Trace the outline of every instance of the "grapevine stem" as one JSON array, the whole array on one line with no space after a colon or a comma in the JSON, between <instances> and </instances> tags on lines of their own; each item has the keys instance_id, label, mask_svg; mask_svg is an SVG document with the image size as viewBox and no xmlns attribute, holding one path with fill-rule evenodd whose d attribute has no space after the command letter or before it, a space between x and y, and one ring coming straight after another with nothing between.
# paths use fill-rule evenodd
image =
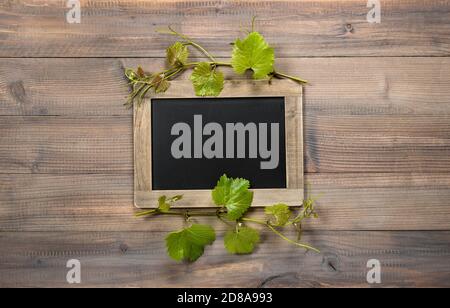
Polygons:
<instances>
[{"instance_id":1,"label":"grapevine stem","mask_svg":"<svg viewBox=\"0 0 450 308\"><path fill-rule=\"evenodd\" d=\"M173 35L177 36L183 39L189 44L193 46L199 50L207 56L211 61L216 62L216 59L204 48L199 44L195 42L187 36L176 31L169 27L170 32L169 33Z\"/></svg>"},{"instance_id":2,"label":"grapevine stem","mask_svg":"<svg viewBox=\"0 0 450 308\"><path fill-rule=\"evenodd\" d=\"M155 214L156 214L157 211L155 210L148 210L150 211L146 211L140 212L134 215L137 217L141 217L150 215Z\"/></svg>"},{"instance_id":3,"label":"grapevine stem","mask_svg":"<svg viewBox=\"0 0 450 308\"><path fill-rule=\"evenodd\" d=\"M273 75L276 77L282 77L287 78L300 83L308 83L308 81L306 80L304 80L300 78L292 76L282 73L278 72L274 72Z\"/></svg>"},{"instance_id":4,"label":"grapevine stem","mask_svg":"<svg viewBox=\"0 0 450 308\"><path fill-rule=\"evenodd\" d=\"M216 61L214 57L205 49L198 44L194 42L190 41L188 41L189 44L195 47L205 54L210 60L214 62Z\"/></svg>"},{"instance_id":5,"label":"grapevine stem","mask_svg":"<svg viewBox=\"0 0 450 308\"><path fill-rule=\"evenodd\" d=\"M310 250L320 253L320 250L317 249L308 245L299 243L292 240L288 238L284 235L269 224L267 224L267 227L273 231L276 234L283 239L292 244L303 248L307 250Z\"/></svg>"},{"instance_id":6,"label":"grapevine stem","mask_svg":"<svg viewBox=\"0 0 450 308\"><path fill-rule=\"evenodd\" d=\"M236 227L224 219L222 215L218 214L217 215L218 219L224 223L225 224L231 227Z\"/></svg>"},{"instance_id":7,"label":"grapevine stem","mask_svg":"<svg viewBox=\"0 0 450 308\"><path fill-rule=\"evenodd\" d=\"M176 31L173 28L169 27L170 32L160 32L163 33L168 33L179 37L185 40L188 44L193 46L202 52L206 56L213 62L209 62L209 64L219 66L225 66L232 67L231 63L222 62L218 62L212 54L206 50L206 48L195 42L187 36ZM282 78L287 78L299 83L304 84L308 83L308 81L303 79L280 72L274 71L271 76ZM193 63L189 63L184 65L184 69L186 69L199 64L199 62L195 62ZM254 31L254 25L255 19L252 22L252 31Z\"/></svg>"},{"instance_id":8,"label":"grapevine stem","mask_svg":"<svg viewBox=\"0 0 450 308\"><path fill-rule=\"evenodd\" d=\"M162 212L156 209L153 209L155 210L151 210L142 212L136 214L136 217L140 217L155 214L161 215L165 215L180 216L185 217L186 215L192 217L199 217L201 216L206 217L210 217L217 216L217 212L216 211L212 212L204 212L196 211L198 212L190 211L176 212L174 211Z\"/></svg>"},{"instance_id":9,"label":"grapevine stem","mask_svg":"<svg viewBox=\"0 0 450 308\"><path fill-rule=\"evenodd\" d=\"M273 227L270 223L264 221L247 218L243 218L242 221L252 222L255 223L266 226L267 227L273 232L280 237L286 241L290 243L303 248L307 250L311 250L319 253L321 252L317 249L308 245L299 243L292 240L288 238L280 232Z\"/></svg>"},{"instance_id":10,"label":"grapevine stem","mask_svg":"<svg viewBox=\"0 0 450 308\"><path fill-rule=\"evenodd\" d=\"M182 67L171 73L166 76L165 75L165 79L167 79L167 80L177 75L185 70L185 69L186 68Z\"/></svg>"},{"instance_id":11,"label":"grapevine stem","mask_svg":"<svg viewBox=\"0 0 450 308\"><path fill-rule=\"evenodd\" d=\"M221 62L213 61L215 62L207 62L208 64L216 66L225 66L230 67L232 66L231 63ZM195 66L196 66L202 62L191 62L193 63L188 63L184 65L185 68L189 68Z\"/></svg>"},{"instance_id":12,"label":"grapevine stem","mask_svg":"<svg viewBox=\"0 0 450 308\"><path fill-rule=\"evenodd\" d=\"M157 209L153 209L155 210L152 210L141 212L135 215L137 217L141 217L145 216L158 214L159 215L170 215L174 216L191 217L211 217L215 216L224 223L231 227L235 227L233 225L224 219L224 215L217 211L213 212L202 212L198 211L194 212L188 211L189 210L182 212L173 212L175 211L163 212L157 210Z\"/></svg>"},{"instance_id":13,"label":"grapevine stem","mask_svg":"<svg viewBox=\"0 0 450 308\"><path fill-rule=\"evenodd\" d=\"M268 225L266 221L259 220L248 218L243 218L240 220L250 222L266 226Z\"/></svg>"},{"instance_id":14,"label":"grapevine stem","mask_svg":"<svg viewBox=\"0 0 450 308\"><path fill-rule=\"evenodd\" d=\"M189 212L191 211L176 212L174 211L162 212L157 209L141 212L136 214L136 217L139 217L151 215L168 215L186 217L211 217L215 216L219 218L223 222L229 225L229 223L224 220L222 215L216 211L212 212L203 211ZM299 243L290 239L274 228L269 222L250 218L242 218L241 221L254 223L265 226L281 238L286 241L294 245L298 246L307 250L311 250L320 253L318 249L308 245Z\"/></svg>"}]
</instances>

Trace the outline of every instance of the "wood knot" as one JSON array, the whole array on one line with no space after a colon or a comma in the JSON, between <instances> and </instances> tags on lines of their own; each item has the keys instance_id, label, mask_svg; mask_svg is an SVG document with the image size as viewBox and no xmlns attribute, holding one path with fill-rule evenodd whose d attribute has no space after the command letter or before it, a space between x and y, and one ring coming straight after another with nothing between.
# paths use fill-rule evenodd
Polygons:
<instances>
[{"instance_id":1,"label":"wood knot","mask_svg":"<svg viewBox=\"0 0 450 308\"><path fill-rule=\"evenodd\" d=\"M16 81L9 84L9 89L12 96L19 104L21 104L25 103L26 99L26 91L24 86L23 81Z\"/></svg>"},{"instance_id":2,"label":"wood knot","mask_svg":"<svg viewBox=\"0 0 450 308\"><path fill-rule=\"evenodd\" d=\"M126 253L129 249L128 245L127 245L124 243L122 243L119 247L119 248L122 253Z\"/></svg>"},{"instance_id":3,"label":"wood knot","mask_svg":"<svg viewBox=\"0 0 450 308\"><path fill-rule=\"evenodd\" d=\"M339 265L340 261L338 256L334 254L325 254L323 258L322 265L327 271L334 272L338 272L339 270Z\"/></svg>"},{"instance_id":4,"label":"wood knot","mask_svg":"<svg viewBox=\"0 0 450 308\"><path fill-rule=\"evenodd\" d=\"M38 267L42 266L44 262L40 259L38 259L35 261L35 265Z\"/></svg>"},{"instance_id":5,"label":"wood knot","mask_svg":"<svg viewBox=\"0 0 450 308\"><path fill-rule=\"evenodd\" d=\"M345 31L348 33L346 34L354 33L354 28L352 24L349 23L345 25Z\"/></svg>"},{"instance_id":6,"label":"wood knot","mask_svg":"<svg viewBox=\"0 0 450 308\"><path fill-rule=\"evenodd\" d=\"M31 166L31 172L34 174L39 172L39 166L38 162L33 162Z\"/></svg>"}]
</instances>

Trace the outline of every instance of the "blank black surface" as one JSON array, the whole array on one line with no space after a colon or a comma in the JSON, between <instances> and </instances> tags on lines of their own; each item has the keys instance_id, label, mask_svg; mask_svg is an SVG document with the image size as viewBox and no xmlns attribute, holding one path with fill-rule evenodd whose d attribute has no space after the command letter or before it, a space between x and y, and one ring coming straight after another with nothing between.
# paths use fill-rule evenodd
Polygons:
<instances>
[{"instance_id":1,"label":"blank black surface","mask_svg":"<svg viewBox=\"0 0 450 308\"><path fill-rule=\"evenodd\" d=\"M204 98L182 99L152 99L152 182L154 190L188 190L213 189L221 175L226 174L230 177L240 177L250 180L253 188L263 189L272 188L287 188L286 171L285 115L285 101L283 97L272 98ZM212 122L220 123L224 129L224 149L226 149L225 142L225 123L269 123L269 137L270 135L270 123L280 123L279 167L272 170L260 170L260 164L263 159L225 159L204 159L174 159L171 154L171 144L180 136L171 136L172 125L181 122L189 124L192 130L192 150L194 142L194 115L203 115L203 125ZM210 136L204 136L203 141L207 140ZM246 153L248 152L248 143Z\"/></svg>"}]
</instances>

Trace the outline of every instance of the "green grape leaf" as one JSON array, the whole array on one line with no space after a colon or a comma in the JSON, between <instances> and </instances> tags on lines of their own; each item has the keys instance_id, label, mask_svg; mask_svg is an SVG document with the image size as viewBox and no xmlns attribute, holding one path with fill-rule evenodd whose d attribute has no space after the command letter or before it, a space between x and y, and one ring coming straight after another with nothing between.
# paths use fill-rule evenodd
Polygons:
<instances>
[{"instance_id":1,"label":"green grape leaf","mask_svg":"<svg viewBox=\"0 0 450 308\"><path fill-rule=\"evenodd\" d=\"M189 56L189 52L187 46L179 42L176 42L171 46L167 49L166 54L167 52L167 61L170 66L174 67L178 67L183 65L186 64Z\"/></svg>"},{"instance_id":2,"label":"green grape leaf","mask_svg":"<svg viewBox=\"0 0 450 308\"><path fill-rule=\"evenodd\" d=\"M158 83L158 84L155 88L155 92L158 93L162 93L166 92L169 88L170 86L170 82L166 80L162 80L162 81Z\"/></svg>"},{"instance_id":3,"label":"green grape leaf","mask_svg":"<svg viewBox=\"0 0 450 308\"><path fill-rule=\"evenodd\" d=\"M178 195L170 198L167 198L167 196L161 196L158 200L158 211L164 213L166 213L170 211L171 207L171 203L174 203L182 199L182 195Z\"/></svg>"},{"instance_id":4,"label":"green grape leaf","mask_svg":"<svg viewBox=\"0 0 450 308\"><path fill-rule=\"evenodd\" d=\"M166 243L168 255L176 261L187 261L194 262L203 255L205 246L210 245L215 241L216 237L214 229L208 225L203 225L195 224L190 227L177 232L170 233L166 238Z\"/></svg>"},{"instance_id":5,"label":"green grape leaf","mask_svg":"<svg viewBox=\"0 0 450 308\"><path fill-rule=\"evenodd\" d=\"M134 70L130 68L127 68L125 71L125 75L129 81L130 80L132 82L137 80L138 78L138 76Z\"/></svg>"},{"instance_id":6,"label":"green grape leaf","mask_svg":"<svg viewBox=\"0 0 450 308\"><path fill-rule=\"evenodd\" d=\"M170 86L170 82L165 79L160 75L157 76L156 75L152 81L153 86L155 90L155 93L163 93L167 91L168 90Z\"/></svg>"},{"instance_id":7,"label":"green grape leaf","mask_svg":"<svg viewBox=\"0 0 450 308\"><path fill-rule=\"evenodd\" d=\"M270 223L274 225L275 226L280 227L285 226L291 217L292 216L292 212L287 204L276 204L276 205L270 206L265 208L265 213L274 217L276 219Z\"/></svg>"},{"instance_id":8,"label":"green grape leaf","mask_svg":"<svg viewBox=\"0 0 450 308\"><path fill-rule=\"evenodd\" d=\"M228 178L227 175L223 175L219 180L213 192L213 199L216 205L225 205L226 203L232 195L236 195L240 193L244 192L250 188L250 181L243 179L236 179Z\"/></svg>"},{"instance_id":9,"label":"green grape leaf","mask_svg":"<svg viewBox=\"0 0 450 308\"><path fill-rule=\"evenodd\" d=\"M274 62L275 60L274 49L270 47L261 34L257 32L252 32L243 40L237 39L234 44L231 63L234 70L237 74L243 74L248 70L253 70L253 79L261 79L265 78L274 71Z\"/></svg>"},{"instance_id":10,"label":"green grape leaf","mask_svg":"<svg viewBox=\"0 0 450 308\"><path fill-rule=\"evenodd\" d=\"M233 220L237 220L239 219L247 212L253 201L253 192L249 191L236 195L232 196L229 200L226 205L228 211L227 215L228 219Z\"/></svg>"},{"instance_id":11,"label":"green grape leaf","mask_svg":"<svg viewBox=\"0 0 450 308\"><path fill-rule=\"evenodd\" d=\"M137 75L141 78L144 78L146 75L143 69L141 68L143 67L138 67L137 71Z\"/></svg>"},{"instance_id":12,"label":"green grape leaf","mask_svg":"<svg viewBox=\"0 0 450 308\"><path fill-rule=\"evenodd\" d=\"M223 175L218 182L212 193L212 197L215 204L219 206L223 206L227 208L227 215L228 219L233 220L237 220L241 218L247 211L251 205L253 201L253 192L249 191L250 183L248 180L242 179L235 179L229 178L225 175Z\"/></svg>"},{"instance_id":13,"label":"green grape leaf","mask_svg":"<svg viewBox=\"0 0 450 308\"><path fill-rule=\"evenodd\" d=\"M165 196L161 196L158 201L159 205L158 208L159 212L166 213L170 211L171 206L167 201L167 197Z\"/></svg>"},{"instance_id":14,"label":"green grape leaf","mask_svg":"<svg viewBox=\"0 0 450 308\"><path fill-rule=\"evenodd\" d=\"M224 85L224 75L220 72L213 68L211 64L204 62L197 64L190 78L192 82L197 96L218 96L222 92Z\"/></svg>"},{"instance_id":15,"label":"green grape leaf","mask_svg":"<svg viewBox=\"0 0 450 308\"><path fill-rule=\"evenodd\" d=\"M232 230L228 231L225 235L224 240L225 247L229 253L234 254L249 254L253 252L256 246L260 240L260 236L258 231L254 229L247 227L241 227L236 230Z\"/></svg>"}]
</instances>

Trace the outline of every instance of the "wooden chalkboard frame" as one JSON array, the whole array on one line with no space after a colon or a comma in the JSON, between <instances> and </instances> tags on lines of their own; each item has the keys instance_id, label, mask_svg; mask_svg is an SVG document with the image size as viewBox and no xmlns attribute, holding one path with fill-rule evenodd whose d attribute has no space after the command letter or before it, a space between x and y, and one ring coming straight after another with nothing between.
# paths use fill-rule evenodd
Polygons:
<instances>
[{"instance_id":1,"label":"wooden chalkboard frame","mask_svg":"<svg viewBox=\"0 0 450 308\"><path fill-rule=\"evenodd\" d=\"M259 207L279 203L284 203L291 206L301 205L304 195L304 172L303 149L303 120L302 87L290 80L273 80L270 85L267 81L235 80L226 82L220 97L225 98L256 97L285 97L285 104L287 189L254 189L254 196L253 207ZM151 104L153 99L196 98L191 81L173 81L172 85L166 93L158 94L153 94L140 106L134 106L134 202L136 207L142 209L153 208L157 206L159 197L163 195L171 196L183 194L182 208L202 208L214 206L212 202L210 190L193 190L157 191L152 189L152 153L151 130L152 126L151 119Z\"/></svg>"}]
</instances>

